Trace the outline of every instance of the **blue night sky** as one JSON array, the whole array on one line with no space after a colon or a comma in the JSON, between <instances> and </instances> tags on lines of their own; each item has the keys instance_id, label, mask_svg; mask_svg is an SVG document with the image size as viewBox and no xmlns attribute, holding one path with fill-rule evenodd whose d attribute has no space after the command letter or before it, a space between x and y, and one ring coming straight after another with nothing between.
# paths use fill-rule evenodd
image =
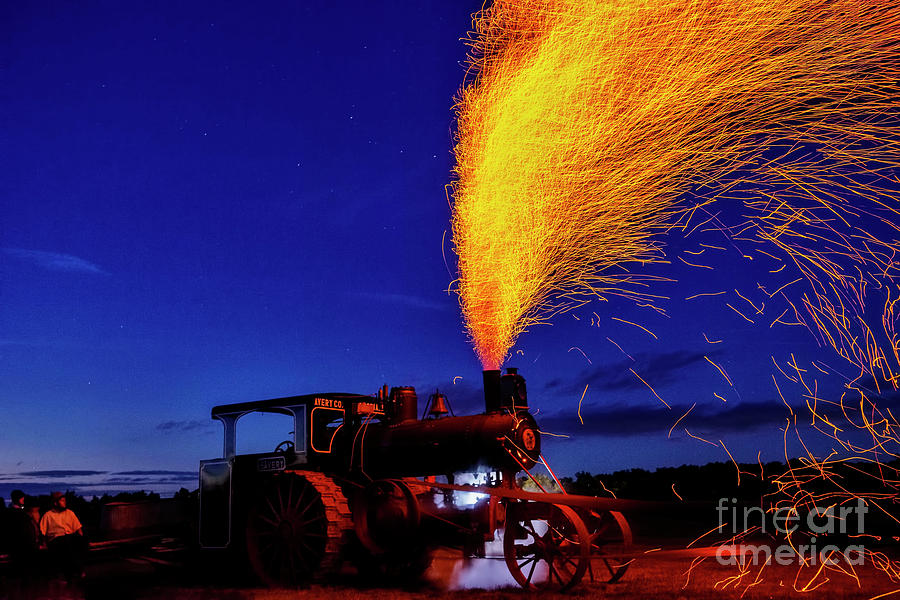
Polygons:
<instances>
[{"instance_id":1,"label":"blue night sky","mask_svg":"<svg viewBox=\"0 0 900 600\"><path fill-rule=\"evenodd\" d=\"M478 410L481 369L464 332L455 297L445 291L453 278L446 185L452 178L453 98L465 76L465 35L481 2L406 3L190 3L164 5L112 2L8 2L3 21L4 86L0 242L0 474L77 470L117 473L153 470L195 471L198 461L221 453L221 427L208 418L212 405L323 391L373 392L383 384L418 386L421 404L436 385L448 394L458 413ZM771 382L772 356L833 359L802 327L768 327L783 308L772 306L754 326L724 306L725 297L683 298L699 292L752 290L772 266L741 261L739 253L722 255L714 272L676 265L653 271L678 280L653 290L669 297L667 318L624 301L594 302L524 335L507 364L521 367L542 428L575 436L545 442L548 461L564 474L728 460L723 450L667 430L696 401L697 409L682 423L710 440L723 439L738 460L784 458L781 424L786 413ZM628 370L633 366L674 408L669 412ZM704 355L724 367L735 384L730 388ZM612 317L639 322L659 336L653 337ZM580 426L576 410L585 384L585 395ZM789 402L801 402L797 390L786 390ZM287 436L261 441L266 449ZM821 384L839 393L840 381Z\"/></svg>"}]
</instances>

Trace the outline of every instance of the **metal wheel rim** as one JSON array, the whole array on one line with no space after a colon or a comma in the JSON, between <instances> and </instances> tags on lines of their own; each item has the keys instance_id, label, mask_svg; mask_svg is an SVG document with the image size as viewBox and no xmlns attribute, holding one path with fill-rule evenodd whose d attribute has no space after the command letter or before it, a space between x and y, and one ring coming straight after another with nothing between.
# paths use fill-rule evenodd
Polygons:
<instances>
[{"instance_id":1,"label":"metal wheel rim","mask_svg":"<svg viewBox=\"0 0 900 600\"><path fill-rule=\"evenodd\" d=\"M593 558L590 567L590 580L595 581L594 562L598 558L604 567L595 578L608 583L614 583L622 578L633 560L625 559L608 558L603 556L610 546L619 546L622 553L628 553L632 544L632 533L627 521L622 513L614 511L599 513L592 511L587 523L591 542L591 553ZM605 574L608 574L608 578L604 579Z\"/></svg>"},{"instance_id":2,"label":"metal wheel rim","mask_svg":"<svg viewBox=\"0 0 900 600\"><path fill-rule=\"evenodd\" d=\"M584 522L572 508L562 505L551 505L549 518L526 518L519 519L509 514L504 536L504 557L511 574L521 587L532 590L552 590L565 591L578 584L588 568L590 561L590 538ZM546 581L535 578L540 562L546 565ZM535 526L535 522L545 521L547 529L542 535ZM519 529L526 533L526 540L516 540L516 534Z\"/></svg>"}]
</instances>

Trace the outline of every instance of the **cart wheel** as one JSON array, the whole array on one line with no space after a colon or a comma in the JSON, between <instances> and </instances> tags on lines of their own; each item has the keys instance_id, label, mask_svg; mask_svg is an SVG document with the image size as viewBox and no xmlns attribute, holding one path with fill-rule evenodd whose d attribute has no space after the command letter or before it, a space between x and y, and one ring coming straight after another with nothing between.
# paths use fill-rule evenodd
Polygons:
<instances>
[{"instance_id":1,"label":"cart wheel","mask_svg":"<svg viewBox=\"0 0 900 600\"><path fill-rule=\"evenodd\" d=\"M633 559L626 556L631 551L632 537L632 532L623 514L615 511L591 511L584 519L591 541L591 558L589 574L592 582L596 580L612 583L622 579ZM603 566L594 567L598 560Z\"/></svg>"},{"instance_id":2,"label":"cart wheel","mask_svg":"<svg viewBox=\"0 0 900 600\"><path fill-rule=\"evenodd\" d=\"M590 563L590 537L584 522L572 508L562 505L541 505L529 503L509 505L504 536L504 556L510 572L516 581L525 589L553 590L564 591L579 583Z\"/></svg>"}]
</instances>

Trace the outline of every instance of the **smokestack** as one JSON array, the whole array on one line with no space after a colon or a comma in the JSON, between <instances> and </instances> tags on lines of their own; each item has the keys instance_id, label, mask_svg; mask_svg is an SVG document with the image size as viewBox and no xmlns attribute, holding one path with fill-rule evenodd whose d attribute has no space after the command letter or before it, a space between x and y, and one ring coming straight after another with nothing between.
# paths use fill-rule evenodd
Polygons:
<instances>
[{"instance_id":1,"label":"smokestack","mask_svg":"<svg viewBox=\"0 0 900 600\"><path fill-rule=\"evenodd\" d=\"M392 387L390 393L390 398L393 402L393 416L394 422L415 421L418 417L418 402L416 393L414 387Z\"/></svg>"},{"instance_id":2,"label":"smokestack","mask_svg":"<svg viewBox=\"0 0 900 600\"><path fill-rule=\"evenodd\" d=\"M501 410L501 371L499 370L483 370L483 382L485 401L485 412L495 412Z\"/></svg>"}]
</instances>

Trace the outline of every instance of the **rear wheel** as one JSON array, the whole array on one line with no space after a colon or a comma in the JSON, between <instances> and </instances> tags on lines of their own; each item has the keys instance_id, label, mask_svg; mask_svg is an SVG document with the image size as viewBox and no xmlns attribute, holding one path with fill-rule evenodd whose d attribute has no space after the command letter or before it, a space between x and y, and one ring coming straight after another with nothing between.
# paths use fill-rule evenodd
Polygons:
<instances>
[{"instance_id":1,"label":"rear wheel","mask_svg":"<svg viewBox=\"0 0 900 600\"><path fill-rule=\"evenodd\" d=\"M352 526L349 509L340 488L327 476L314 472L285 472L277 475L267 484L250 509L246 527L247 554L253 570L262 581L271 586L290 587L309 582L315 576L324 575L336 569L340 563L342 546Z\"/></svg>"}]
</instances>

